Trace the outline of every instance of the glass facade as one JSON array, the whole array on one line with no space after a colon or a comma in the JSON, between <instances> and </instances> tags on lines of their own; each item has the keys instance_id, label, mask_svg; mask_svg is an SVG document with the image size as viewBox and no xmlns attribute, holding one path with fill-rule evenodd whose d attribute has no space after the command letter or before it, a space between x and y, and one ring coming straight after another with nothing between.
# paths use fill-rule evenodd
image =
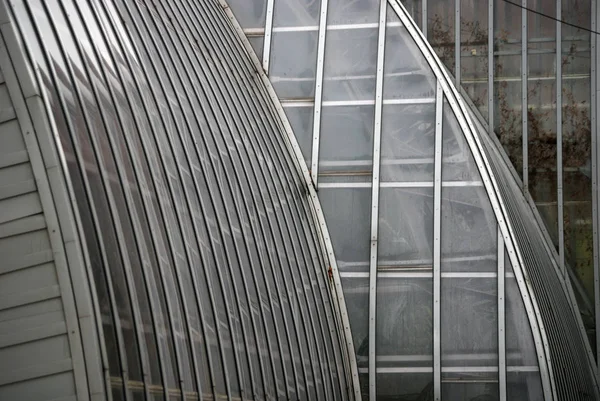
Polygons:
<instances>
[{"instance_id":1,"label":"glass facade","mask_svg":"<svg viewBox=\"0 0 600 401\"><path fill-rule=\"evenodd\" d=\"M587 345L573 311L561 308L572 303L562 286L560 257L558 217L559 201L557 91L554 56L542 37L556 35L556 22L528 21L522 30L521 9L502 2L457 1L367 1L348 2L295 0L268 4L265 38L271 33L270 58L261 60L294 130L306 161L322 205L342 279L358 364L363 399L400 400L500 400L585 399L595 393L595 375ZM514 206L526 204L522 179L514 171L530 178L530 191L546 224L557 249L548 248L531 209ZM275 37L283 32L301 37L310 33L313 49L305 52L305 40L297 47L277 47ZM273 65L285 59L292 69L304 64L305 78L296 73L286 76ZM297 16L277 25L277 7L296 10ZM489 141L486 120L494 126L504 150ZM528 76L521 78L523 56L530 59ZM559 326L573 334L562 341ZM514 166L507 168L503 152L507 152ZM462 96L451 88L459 82ZM540 1L540 13L550 6Z\"/></svg>"},{"instance_id":2,"label":"glass facade","mask_svg":"<svg viewBox=\"0 0 600 401\"><path fill-rule=\"evenodd\" d=\"M499 0L479 1L463 1L458 4L449 1L419 0L420 7L414 7L413 2L404 2L415 19L422 19L421 14L412 10L427 8L428 40L442 61L478 110L482 119L491 127L505 150L523 189L533 199L548 240L555 246L561 268L570 280L591 345L596 348L596 328L595 305L598 301L593 287L597 277L593 243L599 239L594 233L592 194L592 120L592 61L595 57L590 30L596 17L590 0L529 0L512 3Z\"/></svg>"},{"instance_id":3,"label":"glass facade","mask_svg":"<svg viewBox=\"0 0 600 401\"><path fill-rule=\"evenodd\" d=\"M523 0L520 4L497 0L205 0L144 1L136 0L18 0L0 3L0 44L18 70L10 89L39 102L23 111L37 120L35 139L59 154L52 170L65 181L53 181L51 191L62 191L71 201L61 209L76 229L59 246L76 246L87 266L68 266L88 272L98 341L85 342L86 353L61 362L74 371L94 362L102 367L105 394L86 392L79 382L76 398L121 401L253 400L536 401L585 401L600 398L594 349L597 277L594 273L595 162L591 153L595 98L591 0ZM0 295L0 313L10 303ZM10 341L0 334L0 352ZM60 198L45 193L48 203Z\"/></svg>"},{"instance_id":4,"label":"glass facade","mask_svg":"<svg viewBox=\"0 0 600 401\"><path fill-rule=\"evenodd\" d=\"M26 61L34 68L52 131L42 133L54 138L65 162L65 171L81 230L82 247L89 261L99 315L102 354L106 356L106 390L111 400L233 400L298 399L345 400L354 398L338 302L328 271L329 262L300 167L287 142L282 122L219 2L166 1L162 2L36 0L10 2L7 17L22 45ZM265 4L240 2L247 23L265 19ZM275 62L272 69L285 75L304 74L294 66L277 70ZM272 37L285 47L291 46L283 37ZM276 13L284 19L290 10Z\"/></svg>"}]
</instances>

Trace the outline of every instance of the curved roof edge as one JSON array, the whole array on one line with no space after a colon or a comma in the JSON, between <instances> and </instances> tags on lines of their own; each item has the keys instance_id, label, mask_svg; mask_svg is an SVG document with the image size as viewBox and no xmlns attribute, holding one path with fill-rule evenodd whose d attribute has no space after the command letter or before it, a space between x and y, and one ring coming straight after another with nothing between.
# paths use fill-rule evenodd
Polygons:
<instances>
[{"instance_id":1,"label":"curved roof edge","mask_svg":"<svg viewBox=\"0 0 600 401\"><path fill-rule=\"evenodd\" d=\"M553 366L551 357L558 345L549 341L549 331L558 329L552 327L550 304L545 308L540 308L547 297L535 284L540 278L536 276L536 271L527 268L523 250L519 244L519 238L515 232L515 218L509 212L505 197L523 198L522 201L526 203L522 193L503 193L498 183L499 179L513 180L507 169L506 174L510 177L495 177L505 172L493 168L490 151L486 151L484 140L478 132L465 102L434 51L399 0L387 0L391 5L423 53L439 82L458 120L477 165L502 233L526 309L536 345L545 399L562 399L557 384L558 379L570 380L564 375L572 375L576 372L565 372L564 366ZM580 331L575 339L563 333L565 342L571 342L573 347L586 349L589 380L593 381L596 399L598 396L598 385L596 376L593 372L592 363L589 359L590 355L583 336ZM558 286L570 305L571 299L563 286ZM549 278L564 283L554 267L554 274ZM575 312L572 304L568 313L574 316L564 316L565 319L574 318ZM522 211L528 214L532 211ZM541 266L543 270L548 266ZM537 285L544 286L543 282Z\"/></svg>"},{"instance_id":2,"label":"curved roof edge","mask_svg":"<svg viewBox=\"0 0 600 401\"><path fill-rule=\"evenodd\" d=\"M106 364L106 355L102 346L98 306L92 295L93 287L89 281L90 265L79 241L81 228L72 198L69 194L69 180L65 173L65 159L53 141L54 131L46 112L48 105L44 103L40 90L40 78L36 70L30 65L26 47L21 43L19 30L4 1L0 1L0 72L4 77L7 93L12 104L25 146L26 158L31 168L51 249L53 262L58 284L57 295L62 303L70 356L69 360L49 362L31 366L12 378L15 383L34 384L36 380L71 369L74 379L73 388L77 399L105 400L106 396L105 386L109 378L103 368ZM25 262L30 255L24 254L27 245L16 243L15 247ZM64 387L64 382L56 375L49 378ZM27 347L19 351L25 355L28 351ZM33 341L25 335L22 341ZM23 306L28 302L23 302L12 307ZM24 336L24 331L17 331L17 335ZM33 361L34 355L30 355L29 362ZM17 207L10 210L16 213ZM25 314L16 318L29 316ZM3 379L2 384L7 384Z\"/></svg>"},{"instance_id":3,"label":"curved roof edge","mask_svg":"<svg viewBox=\"0 0 600 401\"><path fill-rule=\"evenodd\" d=\"M346 356L345 360L348 364L352 375L353 392L356 400L362 400L361 394L357 362L349 320L342 288L341 279L325 219L315 187L301 150L278 97L253 48L229 6L226 0L218 0L225 11L250 58L263 84L279 118L284 130L287 134L286 141L296 159L298 168L308 188L308 194L315 217L319 224L320 228L321 239L326 250L330 266L329 274L333 282L337 304L335 310L339 312L338 319L342 326L345 335L344 342L346 346Z\"/></svg>"}]
</instances>

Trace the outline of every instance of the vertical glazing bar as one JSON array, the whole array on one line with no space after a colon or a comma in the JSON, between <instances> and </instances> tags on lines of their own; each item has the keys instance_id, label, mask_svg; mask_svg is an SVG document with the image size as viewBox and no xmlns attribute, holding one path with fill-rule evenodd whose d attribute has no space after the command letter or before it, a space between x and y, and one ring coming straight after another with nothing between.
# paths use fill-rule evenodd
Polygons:
<instances>
[{"instance_id":1,"label":"vertical glazing bar","mask_svg":"<svg viewBox=\"0 0 600 401\"><path fill-rule=\"evenodd\" d=\"M460 87L461 75L461 47L460 43L461 37L461 0L455 0L455 63L455 83L457 87Z\"/></svg>"},{"instance_id":2,"label":"vertical glazing bar","mask_svg":"<svg viewBox=\"0 0 600 401\"><path fill-rule=\"evenodd\" d=\"M505 323L506 319L505 308L505 250L504 241L500 226L498 226L497 239L498 237L497 271L497 278L498 282L497 286L498 306L498 345L499 367L498 373L499 389L499 401L507 401L506 380L506 338Z\"/></svg>"},{"instance_id":3,"label":"vertical glazing bar","mask_svg":"<svg viewBox=\"0 0 600 401\"><path fill-rule=\"evenodd\" d=\"M559 266L563 275L566 275L565 266L564 241L563 179L563 166L562 125L562 23L560 22L562 18L562 0L556 0L556 15L557 19L556 26L556 100L557 142L557 186L558 228L559 250Z\"/></svg>"},{"instance_id":4,"label":"vertical glazing bar","mask_svg":"<svg viewBox=\"0 0 600 401\"><path fill-rule=\"evenodd\" d=\"M313 119L313 136L312 149L311 178L315 188L318 188L318 168L319 148L322 100L323 79L325 48L327 18L328 0L321 0L321 5L319 27L319 34L317 52L317 60L315 86L314 112Z\"/></svg>"},{"instance_id":5,"label":"vertical glazing bar","mask_svg":"<svg viewBox=\"0 0 600 401\"><path fill-rule=\"evenodd\" d=\"M376 400L376 301L377 279L378 227L378 212L381 132L383 100L384 67L385 55L385 43L387 0L380 0L379 28L378 37L376 90L375 107L374 134L373 163L372 188L371 229L370 265L369 286L369 399Z\"/></svg>"},{"instance_id":6,"label":"vertical glazing bar","mask_svg":"<svg viewBox=\"0 0 600 401\"><path fill-rule=\"evenodd\" d=\"M422 0L422 29L423 35L424 35L426 39L428 37L427 30L428 9L428 0Z\"/></svg>"},{"instance_id":7,"label":"vertical glazing bar","mask_svg":"<svg viewBox=\"0 0 600 401\"><path fill-rule=\"evenodd\" d=\"M522 30L521 63L522 97L522 153L523 173L523 191L528 193L528 118L527 114L528 104L528 72L527 53L528 43L527 20L527 0L521 0L522 10Z\"/></svg>"},{"instance_id":8,"label":"vertical glazing bar","mask_svg":"<svg viewBox=\"0 0 600 401\"><path fill-rule=\"evenodd\" d=\"M599 224L598 205L598 157L599 153L597 147L600 142L597 140L598 130L598 100L597 96L598 90L598 71L599 55L596 34L591 34L591 82L592 86L591 95L591 128L592 176L592 202L593 224L593 246L594 280L595 318L596 328L599 328L600 320L600 280L599 282L600 268L599 257L598 252L600 248L599 243L598 228ZM598 7L597 2L592 1L591 30L596 31L598 24L600 7ZM600 331L596 329L596 356L600 348ZM597 375L600 380L600 358L596 357L597 363Z\"/></svg>"},{"instance_id":9,"label":"vertical glazing bar","mask_svg":"<svg viewBox=\"0 0 600 401\"><path fill-rule=\"evenodd\" d=\"M267 3L265 26L263 46L263 53L262 66L267 75L269 71L270 51L271 47L272 29L273 25L274 3L275 0L268 0Z\"/></svg>"},{"instance_id":10,"label":"vertical glazing bar","mask_svg":"<svg viewBox=\"0 0 600 401\"><path fill-rule=\"evenodd\" d=\"M488 123L490 132L494 132L494 0L488 0Z\"/></svg>"},{"instance_id":11,"label":"vertical glazing bar","mask_svg":"<svg viewBox=\"0 0 600 401\"><path fill-rule=\"evenodd\" d=\"M434 385L434 401L440 401L441 399L441 316L440 300L441 294L441 208L442 174L442 122L443 100L443 91L440 83L438 80L436 94L436 121L435 144L434 169L434 221L433 264L433 363Z\"/></svg>"}]
</instances>

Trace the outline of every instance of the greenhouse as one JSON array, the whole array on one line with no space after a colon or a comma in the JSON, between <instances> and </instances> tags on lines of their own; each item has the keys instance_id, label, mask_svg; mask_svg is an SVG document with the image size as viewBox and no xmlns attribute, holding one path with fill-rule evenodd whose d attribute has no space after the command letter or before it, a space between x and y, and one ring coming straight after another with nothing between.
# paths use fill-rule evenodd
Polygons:
<instances>
[{"instance_id":1,"label":"greenhouse","mask_svg":"<svg viewBox=\"0 0 600 401\"><path fill-rule=\"evenodd\" d=\"M592 0L471 1L467 0L0 0L0 400L96 401L279 400L514 401L599 400L596 325L600 312L596 181L596 3Z\"/></svg>"}]
</instances>

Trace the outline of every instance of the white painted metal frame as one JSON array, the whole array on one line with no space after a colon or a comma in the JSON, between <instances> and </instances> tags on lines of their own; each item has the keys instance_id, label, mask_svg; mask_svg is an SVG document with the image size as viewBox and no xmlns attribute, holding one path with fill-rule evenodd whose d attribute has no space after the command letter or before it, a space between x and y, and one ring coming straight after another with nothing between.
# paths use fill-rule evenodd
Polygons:
<instances>
[{"instance_id":1,"label":"white painted metal frame","mask_svg":"<svg viewBox=\"0 0 600 401\"><path fill-rule=\"evenodd\" d=\"M435 130L434 171L434 204L433 259L433 369L434 391L434 401L441 401L441 288L441 220L442 178L442 152L443 146L442 137L443 129L442 125L443 119L443 90L438 79L436 87L436 112L435 116L436 122Z\"/></svg>"},{"instance_id":2,"label":"white painted metal frame","mask_svg":"<svg viewBox=\"0 0 600 401\"><path fill-rule=\"evenodd\" d=\"M327 20L328 0L321 0L321 4L319 24L319 34L317 50L317 60L315 80L315 91L313 115L313 130L312 151L311 168L310 173L313 185L317 188L318 182L319 151L321 120L321 114L323 87L324 66L326 34L327 30Z\"/></svg>"},{"instance_id":3,"label":"white painted metal frame","mask_svg":"<svg viewBox=\"0 0 600 401\"><path fill-rule=\"evenodd\" d=\"M373 165L372 180L370 250L369 285L369 381L369 399L376 399L376 382L377 378L376 345L377 285L378 239L380 163L382 122L385 51L386 26L387 14L387 0L380 0L379 24L377 56L377 69L375 103L375 110L373 140Z\"/></svg>"},{"instance_id":4,"label":"white painted metal frame","mask_svg":"<svg viewBox=\"0 0 600 401\"><path fill-rule=\"evenodd\" d=\"M272 41L273 23L274 15L274 0L267 0L266 13L265 25L263 43L262 66L263 69L267 75L269 74L270 56L271 47Z\"/></svg>"},{"instance_id":5,"label":"white painted metal frame","mask_svg":"<svg viewBox=\"0 0 600 401\"><path fill-rule=\"evenodd\" d=\"M302 152L287 118L284 110L266 72L260 68L261 64L254 51L250 42L245 35L241 27L235 18L226 0L218 0L233 26L239 38L249 55L252 62L260 73L260 78L276 108L277 112L286 131L285 140L295 157L307 188L307 196L312 206L317 221L320 227L318 232L323 242L330 266L334 289L336 305L340 315L338 317L342 326L348 362L352 376L352 390L355 401L362 400L356 357L350 325L341 283L341 279L328 230L322 209L319 202L315 183L311 180L311 176L304 159ZM325 22L327 6L323 7L323 3L327 3L327 0L322 0L321 17ZM323 35L323 47L325 38Z\"/></svg>"},{"instance_id":6,"label":"white painted metal frame","mask_svg":"<svg viewBox=\"0 0 600 401\"><path fill-rule=\"evenodd\" d=\"M500 229L498 226L497 235L498 248L497 261L497 291L498 313L497 317L498 321L498 358L499 362L498 369L499 401L507 401L507 392L506 387L507 381L506 372L507 374L506 359L506 335L505 324L506 320L505 295L505 282L506 278L505 265L505 251L504 240Z\"/></svg>"}]
</instances>

